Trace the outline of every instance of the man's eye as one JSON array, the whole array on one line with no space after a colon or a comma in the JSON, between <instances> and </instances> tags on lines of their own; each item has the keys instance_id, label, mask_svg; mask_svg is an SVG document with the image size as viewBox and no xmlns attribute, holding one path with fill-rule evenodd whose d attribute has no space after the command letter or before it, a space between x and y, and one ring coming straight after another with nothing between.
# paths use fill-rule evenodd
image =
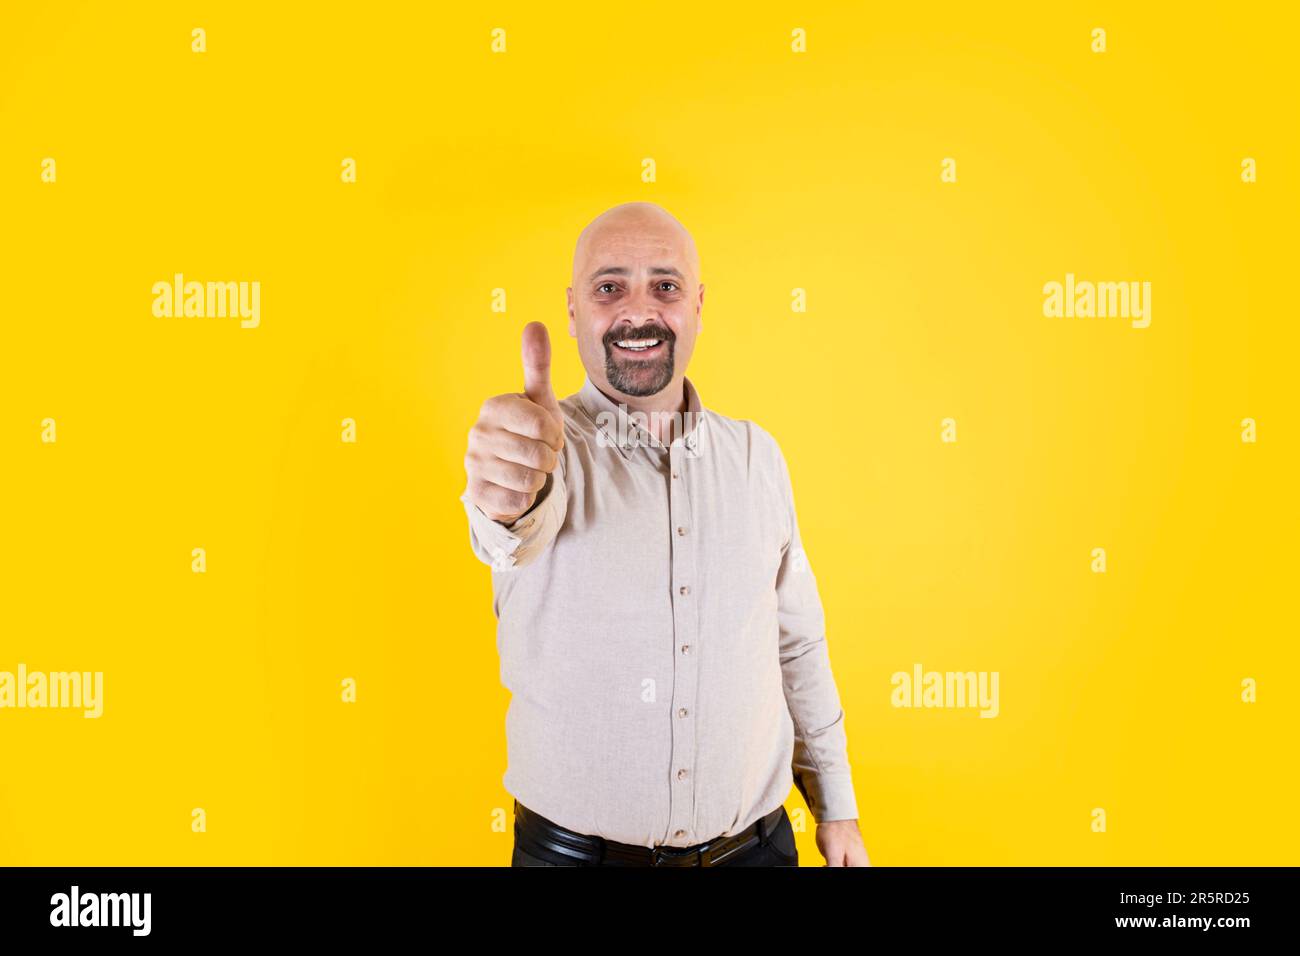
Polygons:
<instances>
[{"instance_id":1,"label":"man's eye","mask_svg":"<svg viewBox=\"0 0 1300 956\"><path fill-rule=\"evenodd\" d=\"M676 288L676 283L666 280L661 283L661 287L665 285L670 286L674 289ZM666 291L671 291L670 289Z\"/></svg>"},{"instance_id":2,"label":"man's eye","mask_svg":"<svg viewBox=\"0 0 1300 956\"><path fill-rule=\"evenodd\" d=\"M603 283L598 287L597 291L602 292L608 288L609 290L608 294L612 294L615 288L613 283Z\"/></svg>"}]
</instances>

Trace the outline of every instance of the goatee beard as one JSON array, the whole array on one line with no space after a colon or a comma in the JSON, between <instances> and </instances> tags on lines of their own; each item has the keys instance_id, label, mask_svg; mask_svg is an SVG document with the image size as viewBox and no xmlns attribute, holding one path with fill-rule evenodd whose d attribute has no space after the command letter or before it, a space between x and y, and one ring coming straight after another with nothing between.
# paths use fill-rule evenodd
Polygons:
<instances>
[{"instance_id":1,"label":"goatee beard","mask_svg":"<svg viewBox=\"0 0 1300 956\"><path fill-rule=\"evenodd\" d=\"M674 373L674 354L675 336L669 331L661 327L647 327L636 330L639 334L647 338L658 338L666 344L666 354L661 358L651 361L631 359L620 361L616 353L614 342L628 336L627 332L607 334L604 340L606 377L610 387L628 396L643 397L654 395L666 388L672 381Z\"/></svg>"}]
</instances>

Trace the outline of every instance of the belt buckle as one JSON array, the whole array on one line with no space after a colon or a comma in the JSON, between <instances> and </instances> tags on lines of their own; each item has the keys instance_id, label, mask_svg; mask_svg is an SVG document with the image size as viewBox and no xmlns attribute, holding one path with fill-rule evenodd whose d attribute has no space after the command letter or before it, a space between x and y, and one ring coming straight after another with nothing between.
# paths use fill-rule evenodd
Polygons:
<instances>
[{"instance_id":1,"label":"belt buckle","mask_svg":"<svg viewBox=\"0 0 1300 956\"><path fill-rule=\"evenodd\" d=\"M654 848L652 852L651 866L700 866L700 853L698 848L686 848L661 845Z\"/></svg>"}]
</instances>

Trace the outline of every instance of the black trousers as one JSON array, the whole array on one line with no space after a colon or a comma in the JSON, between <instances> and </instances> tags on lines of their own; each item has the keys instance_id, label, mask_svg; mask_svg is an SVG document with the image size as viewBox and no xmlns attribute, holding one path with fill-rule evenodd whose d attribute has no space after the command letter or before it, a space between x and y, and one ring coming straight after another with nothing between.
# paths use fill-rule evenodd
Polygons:
<instances>
[{"instance_id":1,"label":"black trousers","mask_svg":"<svg viewBox=\"0 0 1300 956\"><path fill-rule=\"evenodd\" d=\"M766 840L765 844L758 843L719 862L719 866L761 867L766 866L795 867L799 866L797 847L788 814L782 809L779 821ZM610 864L590 864L573 861L558 862L555 858L542 859L521 849L516 842L512 852L511 867L534 866L565 866L606 865Z\"/></svg>"}]
</instances>

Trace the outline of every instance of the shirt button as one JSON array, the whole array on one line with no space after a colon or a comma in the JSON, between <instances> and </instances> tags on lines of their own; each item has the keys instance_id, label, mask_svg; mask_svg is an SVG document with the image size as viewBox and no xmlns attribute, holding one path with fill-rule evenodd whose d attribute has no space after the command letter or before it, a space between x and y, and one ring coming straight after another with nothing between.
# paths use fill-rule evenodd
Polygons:
<instances>
[{"instance_id":1,"label":"shirt button","mask_svg":"<svg viewBox=\"0 0 1300 956\"><path fill-rule=\"evenodd\" d=\"M687 778L688 772L686 769L679 769L677 773L678 780L683 780Z\"/></svg>"},{"instance_id":2,"label":"shirt button","mask_svg":"<svg viewBox=\"0 0 1300 956\"><path fill-rule=\"evenodd\" d=\"M681 829L677 829L674 834L675 838L683 838L685 835L685 831Z\"/></svg>"},{"instance_id":3,"label":"shirt button","mask_svg":"<svg viewBox=\"0 0 1300 956\"><path fill-rule=\"evenodd\" d=\"M683 644L681 650L681 654L688 654L690 646L689 644Z\"/></svg>"},{"instance_id":4,"label":"shirt button","mask_svg":"<svg viewBox=\"0 0 1300 956\"><path fill-rule=\"evenodd\" d=\"M690 591L689 585L684 585L679 588L679 593L682 595L688 595Z\"/></svg>"},{"instance_id":5,"label":"shirt button","mask_svg":"<svg viewBox=\"0 0 1300 956\"><path fill-rule=\"evenodd\" d=\"M683 718L687 716L688 712L687 708L681 707L683 708L679 708L678 715L679 717Z\"/></svg>"},{"instance_id":6,"label":"shirt button","mask_svg":"<svg viewBox=\"0 0 1300 956\"><path fill-rule=\"evenodd\" d=\"M673 473L672 471L672 477L673 479L677 479L679 477L678 473L674 471Z\"/></svg>"}]
</instances>

